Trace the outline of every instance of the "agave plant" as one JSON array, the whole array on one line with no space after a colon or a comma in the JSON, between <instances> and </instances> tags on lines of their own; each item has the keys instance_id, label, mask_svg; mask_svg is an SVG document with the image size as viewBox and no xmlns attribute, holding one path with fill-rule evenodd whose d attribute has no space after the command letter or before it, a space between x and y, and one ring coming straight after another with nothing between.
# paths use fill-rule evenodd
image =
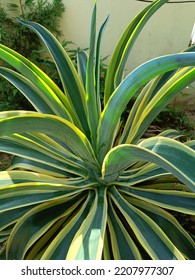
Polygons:
<instances>
[{"instance_id":1,"label":"agave plant","mask_svg":"<svg viewBox=\"0 0 195 280\"><path fill-rule=\"evenodd\" d=\"M43 72L26 58L3 45L0 45L0 57L17 70L0 67L0 75L15 85L34 106L35 111L9 111L0 113L0 150L14 155L11 167L6 171L0 172L0 240L2 244L1 258L12 259L167 259L195 259L195 244L189 233L182 227L172 214L178 212L195 215L195 141L181 142L181 136L176 130L168 130L155 137L144 138L144 134L148 127L161 110L173 99L180 90L195 80L195 53L192 48L180 53L159 57L145 63L123 78L124 67L131 49L138 35L151 16L167 1L157 0L147 6L130 22L119 41L109 62L103 100L100 97L99 82L100 50L103 32L108 21L108 17L101 27L96 37L96 2L92 14L89 53L82 51L78 54L78 71L76 70L64 49L49 31L37 23L18 20L24 25L36 32L46 45L57 67L63 86L63 91ZM121 116L132 98L135 99L125 123L121 121Z\"/></svg>"}]
</instances>

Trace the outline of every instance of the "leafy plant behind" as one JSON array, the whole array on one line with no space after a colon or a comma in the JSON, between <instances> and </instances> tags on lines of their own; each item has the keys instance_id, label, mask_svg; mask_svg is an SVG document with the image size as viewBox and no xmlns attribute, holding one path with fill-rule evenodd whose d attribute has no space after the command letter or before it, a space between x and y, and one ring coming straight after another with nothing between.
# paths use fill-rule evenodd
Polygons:
<instances>
[{"instance_id":1,"label":"leafy plant behind","mask_svg":"<svg viewBox=\"0 0 195 280\"><path fill-rule=\"evenodd\" d=\"M95 3L91 21L90 47L88 53L81 50L78 54L78 67L77 71L63 47L47 29L37 23L20 20L23 25L31 29L40 36L50 52L55 63L63 86L63 91L41 70L23 56L3 45L0 46L0 57L22 74L4 67L0 68L0 75L14 84L28 99L37 111L9 111L0 113L0 150L15 155L12 165L7 171L1 172L0 181L0 239L3 245L0 257L10 259L169 259L195 259L195 245L193 240L169 211L195 215L195 176L194 172L195 158L195 141L183 143L179 142L181 135L176 130L168 130L155 137L144 139L143 136L149 125L159 113L180 91L195 79L195 54L193 47L182 53L159 57L145 63L133 71L123 80L122 74L131 49L138 35L151 16L167 1L157 0L145 8L130 22L119 41L114 51L109 64L105 83L104 100L102 105L99 83L100 79L100 49L103 32L109 19L106 19L96 37L96 18L97 8ZM124 127L121 124L121 117L127 105L139 91L139 95L132 106Z\"/></svg>"},{"instance_id":2,"label":"leafy plant behind","mask_svg":"<svg viewBox=\"0 0 195 280\"><path fill-rule=\"evenodd\" d=\"M39 40L34 32L22 25L8 14L3 7L0 6L0 42L5 45L22 54L29 59L42 68L43 60L42 51L40 51L42 48L41 40ZM60 36L61 32L59 28L59 20L65 9L64 5L62 0L54 0L50 1L40 0L37 1L33 0L19 0L18 4L12 3L7 3L7 10L26 20L30 20L35 21L43 25L51 31L56 36ZM21 93L13 86L9 83L3 79L1 79L0 92L0 111L4 110L23 109L33 109ZM47 71L49 74L50 69L44 65L44 71ZM1 60L0 65L7 66L7 64ZM57 75L56 71L54 72L52 76Z\"/></svg>"}]
</instances>

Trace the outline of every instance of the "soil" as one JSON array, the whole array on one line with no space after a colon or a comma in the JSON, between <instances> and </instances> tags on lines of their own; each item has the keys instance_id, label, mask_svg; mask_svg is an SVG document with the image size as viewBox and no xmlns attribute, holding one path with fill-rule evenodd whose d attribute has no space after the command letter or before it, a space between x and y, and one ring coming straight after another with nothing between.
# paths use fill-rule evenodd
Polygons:
<instances>
[{"instance_id":1,"label":"soil","mask_svg":"<svg viewBox=\"0 0 195 280\"><path fill-rule=\"evenodd\" d=\"M0 152L0 171L6 170L10 165L11 163L12 155L11 155L4 153Z\"/></svg>"}]
</instances>

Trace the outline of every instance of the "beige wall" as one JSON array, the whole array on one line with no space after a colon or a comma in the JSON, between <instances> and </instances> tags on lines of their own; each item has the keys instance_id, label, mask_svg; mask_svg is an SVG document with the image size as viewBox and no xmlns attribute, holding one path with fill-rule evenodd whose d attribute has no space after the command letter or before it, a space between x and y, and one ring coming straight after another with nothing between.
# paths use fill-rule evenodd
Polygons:
<instances>
[{"instance_id":1,"label":"beige wall","mask_svg":"<svg viewBox=\"0 0 195 280\"><path fill-rule=\"evenodd\" d=\"M152 17L145 27L136 43L133 51L127 65L128 71L132 69L147 60L157 56L181 51L188 45L195 17L195 3L187 4L166 4ZM102 56L111 55L114 46L122 32L132 18L144 7L148 4L131 0L97 0L98 6L98 22L101 23L109 13L110 15L110 19L104 36ZM64 36L67 40L71 40L79 46L83 48L88 46L88 37L90 21L90 17L93 6L93 0L64 0L66 11L61 22Z\"/></svg>"},{"instance_id":2,"label":"beige wall","mask_svg":"<svg viewBox=\"0 0 195 280\"><path fill-rule=\"evenodd\" d=\"M157 56L181 51L187 46L190 38L191 32L195 18L195 3L187 4L165 4L149 21L140 35L135 45L131 56L127 64L127 72L128 72L140 64L147 60ZM106 56L111 54L116 43L124 29L132 18L148 4L134 0L97 0L98 12L98 21L99 25L103 22L107 15L110 14L110 19L104 35L102 56ZM90 22L91 13L94 1L92 0L63 0L66 8L66 10L61 21L61 28L64 34L63 38L73 41L77 45L82 48L88 47L88 42ZM20 0L12 0L8 2L17 3ZM1 3L6 3L9 1L4 0L0 0Z\"/></svg>"}]
</instances>

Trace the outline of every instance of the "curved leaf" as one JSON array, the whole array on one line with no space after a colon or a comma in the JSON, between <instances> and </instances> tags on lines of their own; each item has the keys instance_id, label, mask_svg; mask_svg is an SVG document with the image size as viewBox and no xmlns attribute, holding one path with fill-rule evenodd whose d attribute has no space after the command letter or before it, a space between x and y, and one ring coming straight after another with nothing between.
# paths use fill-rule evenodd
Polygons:
<instances>
[{"instance_id":1,"label":"curved leaf","mask_svg":"<svg viewBox=\"0 0 195 280\"><path fill-rule=\"evenodd\" d=\"M85 179L75 179L67 177L68 178L62 178L50 176L47 174L37 173L29 171L17 170L9 170L7 171L3 171L1 172L0 181L0 188L16 184L22 183L39 182L51 184L63 184L67 186L71 186L81 188L87 188L92 185L96 184L93 180Z\"/></svg>"},{"instance_id":2,"label":"curved leaf","mask_svg":"<svg viewBox=\"0 0 195 280\"><path fill-rule=\"evenodd\" d=\"M33 205L30 205L22 207L15 209L13 209L6 211L0 213L0 230L1 232L7 228L9 227L10 229L14 227L15 224L18 220L21 217L27 212L34 207L36 206L32 204ZM9 233L7 237L8 239L9 235Z\"/></svg>"},{"instance_id":3,"label":"curved leaf","mask_svg":"<svg viewBox=\"0 0 195 280\"><path fill-rule=\"evenodd\" d=\"M102 162L106 154L112 146L114 141L116 128L120 118L126 106L132 97L137 91L139 89L152 79L158 75L167 72L171 70L188 66L195 66L195 53L182 53L180 54L175 54L156 58L145 63L140 66L128 75L115 91L110 98L103 112L102 112L99 124L97 142L97 152L99 155L99 161Z\"/></svg>"},{"instance_id":4,"label":"curved leaf","mask_svg":"<svg viewBox=\"0 0 195 280\"><path fill-rule=\"evenodd\" d=\"M112 249L115 261L116 260L137 260L141 259L141 256L138 249L127 231L120 220L114 209L111 202L109 206L108 216L109 215L108 221L108 225L110 232L110 236L112 245Z\"/></svg>"},{"instance_id":5,"label":"curved leaf","mask_svg":"<svg viewBox=\"0 0 195 280\"><path fill-rule=\"evenodd\" d=\"M150 18L163 4L167 2L167 0L157 0L152 3L145 8L130 22L119 41L114 51L109 64L107 74L106 80L105 89L104 103L106 104L110 96L111 96L115 89L120 83L122 79L124 68L130 52L139 34L147 22Z\"/></svg>"},{"instance_id":6,"label":"curved leaf","mask_svg":"<svg viewBox=\"0 0 195 280\"><path fill-rule=\"evenodd\" d=\"M62 46L52 34L44 27L34 22L25 21L19 18L19 22L31 29L40 37L47 47L49 51L53 58L57 68L63 85L64 91L70 103L82 125L83 129L89 138L89 132L87 112L86 101L85 96L85 92L76 70L71 60L66 52ZM76 98L77 102L74 102Z\"/></svg>"},{"instance_id":7,"label":"curved leaf","mask_svg":"<svg viewBox=\"0 0 195 280\"><path fill-rule=\"evenodd\" d=\"M47 202L39 206L35 207L22 216L14 228L10 236L8 241L7 256L8 259L18 259L20 260L25 258L25 254L32 245L41 236L58 220L63 217L64 218L78 206L81 202L83 198L82 195L77 195L70 198L62 199L57 201L51 202Z\"/></svg>"},{"instance_id":8,"label":"curved leaf","mask_svg":"<svg viewBox=\"0 0 195 280\"><path fill-rule=\"evenodd\" d=\"M91 146L88 140L84 134L75 126L69 122L59 117L50 115L34 113L35 114L27 114L20 112L14 114L15 116L14 118L12 113L0 113L0 136L8 136L14 133L22 134L23 133L40 133L47 134L53 137L58 139L68 145L73 152L78 156L89 166L93 166L94 170L98 170L98 164L96 160Z\"/></svg>"},{"instance_id":9,"label":"curved leaf","mask_svg":"<svg viewBox=\"0 0 195 280\"><path fill-rule=\"evenodd\" d=\"M159 259L164 260L185 259L184 257L178 250L157 224L143 212L127 202L118 192L113 186L109 191L112 199L119 209L125 218L127 222L135 234L137 238L143 247L152 258L157 260Z\"/></svg>"},{"instance_id":10,"label":"curved leaf","mask_svg":"<svg viewBox=\"0 0 195 280\"><path fill-rule=\"evenodd\" d=\"M174 140L161 137L154 137L147 140L142 141L139 145L132 145L124 144L112 149L106 156L103 163L102 169L102 173L103 179L107 182L111 182L116 179L117 179L120 174L133 163L137 161L142 161L151 162L156 164L171 173L189 187L193 191L195 191L195 175L194 173L195 153L193 150L186 146L181 143ZM180 160L177 160L179 156ZM185 163L188 162L188 165Z\"/></svg>"},{"instance_id":11,"label":"curved leaf","mask_svg":"<svg viewBox=\"0 0 195 280\"><path fill-rule=\"evenodd\" d=\"M155 118L171 101L181 90L194 81L195 77L195 69L191 67L185 68L179 71L165 83L147 104L147 102L143 102L139 104L139 109L131 122L130 117L126 123L122 137L122 142L130 143L134 143L138 141L142 136L145 131ZM125 131L128 132L128 136L125 136ZM129 119L131 124L129 126Z\"/></svg>"},{"instance_id":12,"label":"curved leaf","mask_svg":"<svg viewBox=\"0 0 195 280\"><path fill-rule=\"evenodd\" d=\"M17 88L21 91L23 95L27 98L38 112L46 113L50 114L54 114L54 113L50 105L45 102L44 97L45 96L41 97L39 91L37 87L21 75L17 73L12 70L1 67L0 68L0 75L5 78L10 82Z\"/></svg>"},{"instance_id":13,"label":"curved leaf","mask_svg":"<svg viewBox=\"0 0 195 280\"><path fill-rule=\"evenodd\" d=\"M41 259L52 259L59 260L66 259L67 254L71 243L74 237L79 229L81 225L88 215L95 197L95 193L93 192L89 192L89 194L87 198L83 204L81 208L64 227L54 239L45 251Z\"/></svg>"},{"instance_id":14,"label":"curved leaf","mask_svg":"<svg viewBox=\"0 0 195 280\"><path fill-rule=\"evenodd\" d=\"M195 255L195 244L192 239L189 235L182 227L176 219L170 214L166 211L149 203L132 198L127 198L130 203L131 203L140 209L157 223L165 233L180 251L185 255L187 259L194 259Z\"/></svg>"},{"instance_id":15,"label":"curved leaf","mask_svg":"<svg viewBox=\"0 0 195 280\"><path fill-rule=\"evenodd\" d=\"M61 167L55 167L53 166L57 166L52 164L52 159L50 164L47 163L49 162L43 163L43 161L37 160L36 161L29 158L25 158L25 155L21 155L24 157L16 156L13 157L12 163L8 170L25 170L38 173L45 174L59 178L65 178L70 177L68 176L75 177L81 175L84 177L88 175L86 174L80 170L78 172L78 169L73 167L71 171L70 169L70 165L68 169L67 170L67 166L62 165ZM70 172L67 172L69 168Z\"/></svg>"},{"instance_id":16,"label":"curved leaf","mask_svg":"<svg viewBox=\"0 0 195 280\"><path fill-rule=\"evenodd\" d=\"M162 179L163 177L168 175L170 173L155 164L146 164L145 167L143 167L138 171L134 174L129 175L128 172L124 172L121 176L118 177L117 182L119 182L120 185L133 185L138 184L143 182L152 180L160 178Z\"/></svg>"},{"instance_id":17,"label":"curved leaf","mask_svg":"<svg viewBox=\"0 0 195 280\"><path fill-rule=\"evenodd\" d=\"M102 256L103 244L104 236L106 227L107 215L107 207L106 188L102 187L103 186L99 186L95 189L96 191L96 196L94 202L90 211L87 217L83 222L80 228L77 232L70 246L66 259L69 260L75 259L88 260L88 259L92 260L97 259L95 260L100 260Z\"/></svg>"},{"instance_id":18,"label":"curved leaf","mask_svg":"<svg viewBox=\"0 0 195 280\"><path fill-rule=\"evenodd\" d=\"M0 58L1 58L12 66L17 70L27 79L34 85L36 85L36 87L44 98L47 104L52 106L55 108L56 106L55 112L63 117L68 120L74 119L75 123L78 124L78 119L77 122L75 116L66 96L59 88L43 71L30 61L20 54L9 48L1 44L0 45ZM35 97L31 96L33 102L34 98ZM16 71L14 75L17 75Z\"/></svg>"},{"instance_id":19,"label":"curved leaf","mask_svg":"<svg viewBox=\"0 0 195 280\"><path fill-rule=\"evenodd\" d=\"M194 215L195 213L195 195L194 193L184 192L176 190L157 190L145 189L137 187L138 188L130 187L124 187L122 186L118 188L121 192L148 202L155 205L183 213L189 214L190 215Z\"/></svg>"},{"instance_id":20,"label":"curved leaf","mask_svg":"<svg viewBox=\"0 0 195 280\"><path fill-rule=\"evenodd\" d=\"M56 175L60 176L60 174L64 176L67 176L71 174L75 174L86 177L88 173L88 172L85 168L81 168L75 164L75 165L65 159L60 158L60 156L58 157L50 151L47 152L47 150L36 147L37 146L33 147L33 142L32 145L25 145L18 143L13 140L4 139L0 139L0 151L4 152L5 153L13 154L24 158L23 163L29 164L30 163L36 167L40 166L41 168L41 164L46 167L46 171L48 168L48 172L53 170L53 172L57 174ZM21 164L21 160L16 159L12 164L12 165L20 162Z\"/></svg>"},{"instance_id":21,"label":"curved leaf","mask_svg":"<svg viewBox=\"0 0 195 280\"><path fill-rule=\"evenodd\" d=\"M0 187L0 212L8 211L12 209L15 209L35 204L39 204L46 201L54 200L60 197L67 197L76 193L79 193L90 188L90 186L85 188L80 189L79 187L70 186L63 184L51 184L43 182L31 182L27 183L23 183L7 186L9 187Z\"/></svg>"}]
</instances>

